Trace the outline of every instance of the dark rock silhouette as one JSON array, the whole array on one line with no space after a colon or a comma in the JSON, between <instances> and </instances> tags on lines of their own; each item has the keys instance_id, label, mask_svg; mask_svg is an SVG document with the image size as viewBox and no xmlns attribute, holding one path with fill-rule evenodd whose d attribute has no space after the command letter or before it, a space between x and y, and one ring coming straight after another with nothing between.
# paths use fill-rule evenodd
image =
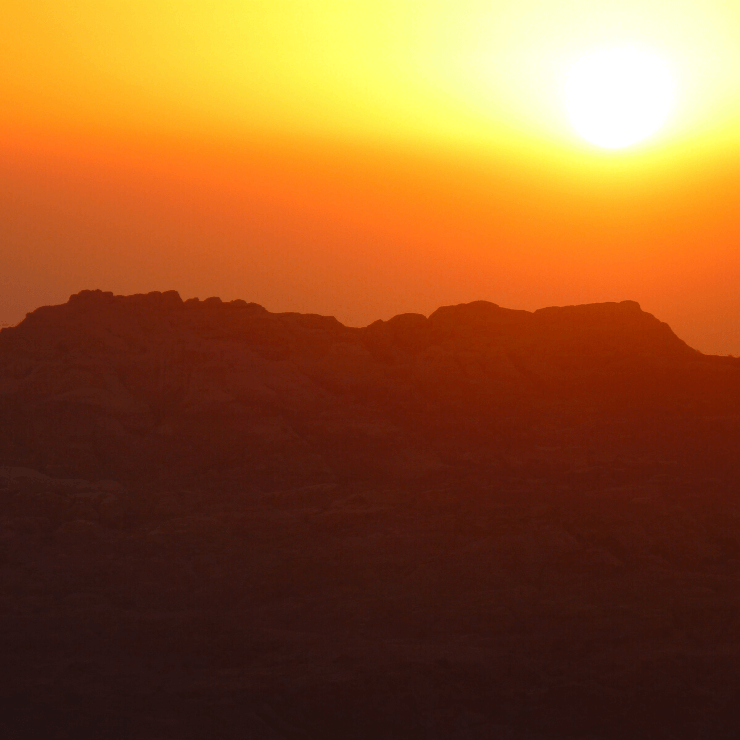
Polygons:
<instances>
[{"instance_id":1,"label":"dark rock silhouette","mask_svg":"<svg viewBox=\"0 0 740 740\"><path fill-rule=\"evenodd\" d=\"M245 301L183 300L174 291L127 297L86 290L61 306L39 308L17 326L0 331L0 625L3 631L0 706L9 737L90 738L723 738L737 737L740 654L740 359L701 355L633 301L515 312L484 302L440 308L428 318L409 313L356 330L322 315L274 314Z\"/></svg>"},{"instance_id":2,"label":"dark rock silhouette","mask_svg":"<svg viewBox=\"0 0 740 740\"><path fill-rule=\"evenodd\" d=\"M680 425L700 423L703 440L707 416L737 412L740 363L729 358L706 357L684 345L669 329L633 302L544 309L533 313L507 310L486 302L441 308L428 318L407 314L360 329L347 328L331 317L269 313L257 305L213 299L182 302L176 292L120 297L88 290L72 297L67 305L37 309L18 326L0 333L0 411L6 453L60 474L151 480L159 474L190 482L220 477L244 483L274 484L318 482L406 472L411 476L458 463L477 449L498 457L501 436L562 434L571 417L580 427L593 421L601 432L628 421L631 435L649 435L648 445L664 440L680 448L695 437ZM656 436L655 423L667 422Z\"/></svg>"}]
</instances>

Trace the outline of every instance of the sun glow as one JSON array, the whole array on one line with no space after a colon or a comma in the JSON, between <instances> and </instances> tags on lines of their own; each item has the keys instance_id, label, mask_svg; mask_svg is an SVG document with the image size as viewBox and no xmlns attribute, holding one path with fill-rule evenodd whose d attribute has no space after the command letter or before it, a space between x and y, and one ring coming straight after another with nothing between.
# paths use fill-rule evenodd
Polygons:
<instances>
[{"instance_id":1,"label":"sun glow","mask_svg":"<svg viewBox=\"0 0 740 740\"><path fill-rule=\"evenodd\" d=\"M646 49L634 47L612 47L597 50L580 57L569 66L565 75L564 86L565 105L575 131L586 140L600 147L614 149L627 147L643 140L655 133L665 124L674 106L676 95L675 79L667 63L658 55Z\"/></svg>"}]
</instances>

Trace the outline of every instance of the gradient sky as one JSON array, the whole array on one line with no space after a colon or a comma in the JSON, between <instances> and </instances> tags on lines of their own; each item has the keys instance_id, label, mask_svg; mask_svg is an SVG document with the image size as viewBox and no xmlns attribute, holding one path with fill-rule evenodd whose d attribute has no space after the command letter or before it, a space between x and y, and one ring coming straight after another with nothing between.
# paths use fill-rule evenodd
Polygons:
<instances>
[{"instance_id":1,"label":"gradient sky","mask_svg":"<svg viewBox=\"0 0 740 740\"><path fill-rule=\"evenodd\" d=\"M740 3L714 1L423 0L221 2L117 0L4 0L0 10L0 321L14 323L39 304L63 302L71 292L94 287L125 293L177 288L183 296L246 298L276 310L326 313L355 326L406 311L429 313L441 304L483 299L516 308L634 298L703 352L740 353ZM560 96L563 70L578 55L615 43L639 44L660 54L674 71L678 93L676 109L664 129L641 144L619 151L601 150L577 138Z\"/></svg>"}]
</instances>

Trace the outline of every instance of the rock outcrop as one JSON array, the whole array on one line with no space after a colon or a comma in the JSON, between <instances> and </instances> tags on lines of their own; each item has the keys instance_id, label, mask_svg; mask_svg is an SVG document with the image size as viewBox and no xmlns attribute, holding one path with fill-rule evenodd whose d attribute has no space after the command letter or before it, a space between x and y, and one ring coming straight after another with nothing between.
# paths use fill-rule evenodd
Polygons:
<instances>
[{"instance_id":1,"label":"rock outcrop","mask_svg":"<svg viewBox=\"0 0 740 740\"><path fill-rule=\"evenodd\" d=\"M407 314L360 329L345 327L331 317L270 313L258 305L217 299L182 301L176 291L124 297L86 290L63 305L37 309L16 327L0 332L0 462L24 461L56 475L152 480L161 475L194 484L214 475L246 485L292 485L407 474L412 477L457 466L465 460L500 459L501 440L540 436L541 447L586 445L595 425L602 435L626 424L637 445L623 454L641 456L640 444L667 446L671 455L683 460L697 423L706 441L706 419L737 414L740 409L740 361L700 355L676 337L669 328L631 302L544 309L533 313L508 310L486 302L440 308L428 318Z\"/></svg>"},{"instance_id":2,"label":"rock outcrop","mask_svg":"<svg viewBox=\"0 0 740 740\"><path fill-rule=\"evenodd\" d=\"M244 301L182 301L175 292L123 297L90 290L59 306L41 308L0 334L0 720L5 737L157 740L378 738L576 740L735 738L740 727L737 699L740 688L740 359L703 356L633 302L513 312L485 302L441 308L429 317L407 314L363 328L347 328L331 317L270 313Z\"/></svg>"}]
</instances>

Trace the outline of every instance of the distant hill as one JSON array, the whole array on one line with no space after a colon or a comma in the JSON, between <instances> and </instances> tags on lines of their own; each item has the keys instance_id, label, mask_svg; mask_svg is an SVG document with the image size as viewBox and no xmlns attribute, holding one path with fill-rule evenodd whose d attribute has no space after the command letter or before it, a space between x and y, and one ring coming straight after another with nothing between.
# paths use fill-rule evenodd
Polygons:
<instances>
[{"instance_id":1,"label":"distant hill","mask_svg":"<svg viewBox=\"0 0 740 740\"><path fill-rule=\"evenodd\" d=\"M0 331L0 462L29 464L56 474L154 480L158 475L190 482L216 478L237 484L282 485L291 482L322 482L360 478L407 477L528 460L541 448L560 448L572 465L584 446L600 445L628 461L647 454L666 455L682 464L705 465L705 449L711 444L711 464L723 471L735 463L737 448L731 434L740 419L740 360L702 355L675 336L669 327L630 301L525 311L508 310L484 301L440 308L428 317L409 313L359 329L346 327L330 316L270 313L257 304L216 299L182 301L175 291L121 297L99 291L82 291L63 305L38 308L17 326Z\"/></svg>"},{"instance_id":2,"label":"distant hill","mask_svg":"<svg viewBox=\"0 0 740 740\"><path fill-rule=\"evenodd\" d=\"M0 728L12 740L331 740L657 740L735 739L740 732L740 360L701 355L633 301L514 312L485 302L439 308L429 318L411 313L352 329L327 316L271 313L246 301L183 300L174 292L127 296L84 290L64 305L40 308L0 336Z\"/></svg>"}]
</instances>

